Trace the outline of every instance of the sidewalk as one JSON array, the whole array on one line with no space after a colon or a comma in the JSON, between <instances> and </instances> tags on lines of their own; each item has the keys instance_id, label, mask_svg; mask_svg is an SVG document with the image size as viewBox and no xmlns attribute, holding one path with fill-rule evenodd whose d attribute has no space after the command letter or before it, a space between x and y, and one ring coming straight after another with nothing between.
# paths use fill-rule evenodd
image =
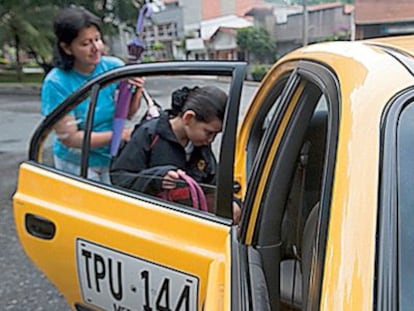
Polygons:
<instances>
[{"instance_id":1,"label":"sidewalk","mask_svg":"<svg viewBox=\"0 0 414 311\"><path fill-rule=\"evenodd\" d=\"M0 96L3 95L39 95L40 97L40 90L41 84L37 83L0 83Z\"/></svg>"},{"instance_id":2,"label":"sidewalk","mask_svg":"<svg viewBox=\"0 0 414 311\"><path fill-rule=\"evenodd\" d=\"M40 96L40 92L41 84L39 83L0 83L0 96L3 95L31 95L36 96L36 95ZM259 85L259 82L245 80L244 83L249 85L253 85L255 86ZM225 78L219 78L222 79L226 79L227 77Z\"/></svg>"}]
</instances>

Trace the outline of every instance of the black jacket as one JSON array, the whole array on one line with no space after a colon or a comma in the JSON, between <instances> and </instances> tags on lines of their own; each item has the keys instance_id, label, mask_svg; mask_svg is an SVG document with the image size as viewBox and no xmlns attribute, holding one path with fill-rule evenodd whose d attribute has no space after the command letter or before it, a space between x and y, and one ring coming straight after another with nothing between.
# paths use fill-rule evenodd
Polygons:
<instances>
[{"instance_id":1,"label":"black jacket","mask_svg":"<svg viewBox=\"0 0 414 311\"><path fill-rule=\"evenodd\" d=\"M210 146L195 147L191 155L189 161L186 161L186 154L183 146L179 144L169 122L170 117L168 112L163 112L159 118L153 119L145 122L137 126L132 133L131 139L122 149L117 157L112 162L110 175L112 184L131 189L151 194L158 194L161 190L161 178L170 170L182 169L199 183L215 184L216 169L217 163Z\"/></svg>"}]
</instances>

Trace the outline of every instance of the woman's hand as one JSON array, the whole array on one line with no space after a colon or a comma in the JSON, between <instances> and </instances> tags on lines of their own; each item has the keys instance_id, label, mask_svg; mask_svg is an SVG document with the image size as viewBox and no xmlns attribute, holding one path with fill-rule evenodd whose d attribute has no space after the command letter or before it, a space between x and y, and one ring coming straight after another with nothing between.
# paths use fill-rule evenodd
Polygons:
<instances>
[{"instance_id":1,"label":"woman's hand","mask_svg":"<svg viewBox=\"0 0 414 311\"><path fill-rule=\"evenodd\" d=\"M128 142L130 140L132 131L133 131L133 128L124 128L122 132L122 140Z\"/></svg>"},{"instance_id":2,"label":"woman's hand","mask_svg":"<svg viewBox=\"0 0 414 311\"><path fill-rule=\"evenodd\" d=\"M241 215L241 208L237 202L233 201L233 219L233 223L236 225L238 225L240 221Z\"/></svg>"},{"instance_id":3,"label":"woman's hand","mask_svg":"<svg viewBox=\"0 0 414 311\"><path fill-rule=\"evenodd\" d=\"M136 90L143 88L145 82L144 78L140 77L134 77L129 79L128 78L128 83L131 85L136 87L138 89Z\"/></svg>"},{"instance_id":4,"label":"woman's hand","mask_svg":"<svg viewBox=\"0 0 414 311\"><path fill-rule=\"evenodd\" d=\"M167 172L167 173L163 178L162 184L162 188L165 190L169 190L174 189L176 188L176 184L177 182L180 178L179 174L185 174L185 172L181 170L173 171L175 170L171 170Z\"/></svg>"},{"instance_id":5,"label":"woman's hand","mask_svg":"<svg viewBox=\"0 0 414 311\"><path fill-rule=\"evenodd\" d=\"M135 114L138 110L140 106L140 102L142 94L142 92L144 84L144 78L140 77L136 77L128 79L128 83L136 88L131 100L129 107L128 115L128 119L131 119Z\"/></svg>"}]
</instances>

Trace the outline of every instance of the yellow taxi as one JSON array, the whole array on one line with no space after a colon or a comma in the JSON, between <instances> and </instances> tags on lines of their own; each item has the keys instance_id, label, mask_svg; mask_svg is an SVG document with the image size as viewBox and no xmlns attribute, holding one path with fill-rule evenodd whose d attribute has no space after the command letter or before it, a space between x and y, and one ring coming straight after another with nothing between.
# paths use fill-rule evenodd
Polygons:
<instances>
[{"instance_id":1,"label":"yellow taxi","mask_svg":"<svg viewBox=\"0 0 414 311\"><path fill-rule=\"evenodd\" d=\"M285 56L274 65L260 84L241 124L238 120L246 64L239 62L173 62L131 65L113 70L91 81L68 99L39 125L32 137L28 160L20 165L17 189L13 199L15 219L20 242L27 254L64 295L73 310L235 310L410 310L414 304L414 279L412 259L414 255L414 103L414 36L365 41L321 43L307 46ZM217 81L225 86L229 96L223 131L217 151L219 166L214 201L216 213L203 212L187 206L88 179L87 172L89 147L86 139L82 151L81 173L78 177L55 169L50 154L50 144L54 137L53 125L76 106L87 101L91 116L94 112L94 103L101 89L128 77L146 76L146 87L154 86L152 93L155 97L173 81L183 84ZM232 223L232 202L234 193L243 200L242 218L238 226ZM93 121L91 117L85 126L86 138L90 133Z\"/></svg>"}]
</instances>

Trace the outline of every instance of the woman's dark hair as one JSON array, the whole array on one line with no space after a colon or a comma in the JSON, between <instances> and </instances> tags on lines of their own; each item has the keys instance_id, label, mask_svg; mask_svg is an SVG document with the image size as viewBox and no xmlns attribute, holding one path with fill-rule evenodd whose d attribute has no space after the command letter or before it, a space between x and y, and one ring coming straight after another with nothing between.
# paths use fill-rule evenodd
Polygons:
<instances>
[{"instance_id":1,"label":"woman's dark hair","mask_svg":"<svg viewBox=\"0 0 414 311\"><path fill-rule=\"evenodd\" d=\"M77 7L68 7L60 11L56 17L54 23L54 31L56 38L56 44L53 62L56 67L66 70L72 69L74 64L74 57L65 53L61 46L61 42L69 45L76 38L81 30L89 27L94 26L100 31L100 19L90 12L83 8Z\"/></svg>"},{"instance_id":2,"label":"woman's dark hair","mask_svg":"<svg viewBox=\"0 0 414 311\"><path fill-rule=\"evenodd\" d=\"M198 86L192 88L184 87L173 92L172 95L172 111L173 115L182 115L185 111L191 110L195 112L197 121L208 122L216 117L223 121L227 100L227 96L225 92L219 88L214 86L196 87Z\"/></svg>"}]
</instances>

